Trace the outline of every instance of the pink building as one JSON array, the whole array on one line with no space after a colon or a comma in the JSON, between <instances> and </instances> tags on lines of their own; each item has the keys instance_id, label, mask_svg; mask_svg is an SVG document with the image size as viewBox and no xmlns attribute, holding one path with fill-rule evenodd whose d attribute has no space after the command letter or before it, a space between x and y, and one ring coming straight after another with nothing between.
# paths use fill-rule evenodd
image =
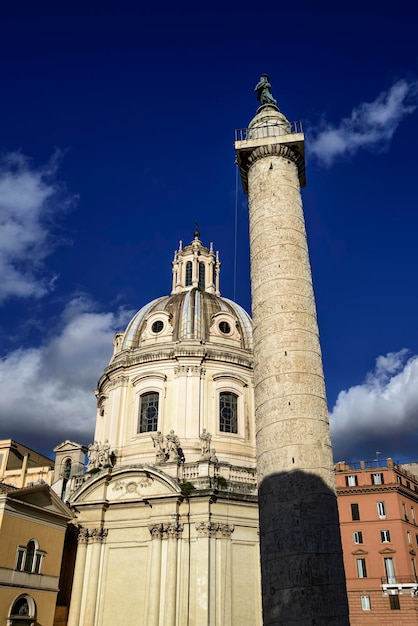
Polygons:
<instances>
[{"instance_id":1,"label":"pink building","mask_svg":"<svg viewBox=\"0 0 418 626\"><path fill-rule=\"evenodd\" d=\"M418 478L415 467L411 465L397 465L389 458L384 466L376 461L349 465L344 462L336 463L335 471L341 530L350 614L351 626L418 626L418 586L417 569L418 533Z\"/></svg>"}]
</instances>

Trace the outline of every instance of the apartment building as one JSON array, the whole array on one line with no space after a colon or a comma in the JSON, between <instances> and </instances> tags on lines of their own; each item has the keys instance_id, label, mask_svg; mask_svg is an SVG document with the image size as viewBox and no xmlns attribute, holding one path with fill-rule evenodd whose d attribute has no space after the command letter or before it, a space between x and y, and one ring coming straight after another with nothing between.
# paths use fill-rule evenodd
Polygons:
<instances>
[{"instance_id":1,"label":"apartment building","mask_svg":"<svg viewBox=\"0 0 418 626\"><path fill-rule=\"evenodd\" d=\"M350 610L351 626L414 626L418 624L418 589L417 566L418 536L418 476L411 471L412 466L397 465L390 458L384 463L378 461L357 463L349 465L344 462L336 463L335 472L346 578Z\"/></svg>"}]
</instances>

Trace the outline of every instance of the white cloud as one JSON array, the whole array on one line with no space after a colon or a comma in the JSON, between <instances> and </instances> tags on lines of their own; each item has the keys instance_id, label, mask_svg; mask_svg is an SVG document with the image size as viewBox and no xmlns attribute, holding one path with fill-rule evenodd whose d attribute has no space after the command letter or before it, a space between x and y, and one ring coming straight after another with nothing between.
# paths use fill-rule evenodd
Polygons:
<instances>
[{"instance_id":1,"label":"white cloud","mask_svg":"<svg viewBox=\"0 0 418 626\"><path fill-rule=\"evenodd\" d=\"M52 288L54 277L45 275L43 262L54 246L50 231L53 220L57 214L67 209L73 204L75 197L70 198L56 178L60 154L56 153L48 164L38 168L33 165L29 159L20 153L14 152L3 156L0 160L0 302L11 296L20 297L40 297Z\"/></svg>"},{"instance_id":2,"label":"white cloud","mask_svg":"<svg viewBox=\"0 0 418 626\"><path fill-rule=\"evenodd\" d=\"M374 371L368 373L363 383L340 392L335 405L330 415L331 430L336 461L353 459L358 460L372 460L377 450L381 451L384 456L392 456L396 458L401 455L412 458L417 456L418 430L418 355L408 357L408 351L404 349L397 352L377 357Z\"/></svg>"},{"instance_id":3,"label":"white cloud","mask_svg":"<svg viewBox=\"0 0 418 626\"><path fill-rule=\"evenodd\" d=\"M112 353L112 341L115 330L123 330L133 311L120 310L117 314L96 312L92 302L84 295L71 300L62 314L58 331L41 347L14 350L0 361L0 392L1 436L28 443L36 449L50 449L68 437L87 444L92 438L95 424L96 402L93 391L104 368L108 363Z\"/></svg>"},{"instance_id":4,"label":"white cloud","mask_svg":"<svg viewBox=\"0 0 418 626\"><path fill-rule=\"evenodd\" d=\"M404 80L399 80L389 89L381 93L373 102L361 104L354 109L349 117L341 120L340 124L336 127L326 123L317 133L312 135L308 145L309 151L325 164L330 165L337 157L354 154L361 148L378 148L384 147L389 143L402 119L417 109L418 101L418 82L408 82Z\"/></svg>"}]
</instances>

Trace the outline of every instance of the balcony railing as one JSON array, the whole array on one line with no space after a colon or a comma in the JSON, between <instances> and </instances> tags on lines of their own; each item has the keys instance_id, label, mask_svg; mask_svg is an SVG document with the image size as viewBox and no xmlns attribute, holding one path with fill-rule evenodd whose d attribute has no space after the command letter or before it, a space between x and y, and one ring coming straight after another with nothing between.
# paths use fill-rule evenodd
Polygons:
<instances>
[{"instance_id":1,"label":"balcony railing","mask_svg":"<svg viewBox=\"0 0 418 626\"><path fill-rule=\"evenodd\" d=\"M384 585L401 585L405 584L410 585L416 584L418 581L417 577L412 574L408 574L410 575L398 576L399 575L393 576L385 576L381 578L381 583Z\"/></svg>"},{"instance_id":2,"label":"balcony railing","mask_svg":"<svg viewBox=\"0 0 418 626\"><path fill-rule=\"evenodd\" d=\"M300 121L295 121L282 124L267 124L260 126L255 126L252 128L235 129L235 141L244 141L267 137L274 137L280 135L285 135L299 133L303 133L302 122Z\"/></svg>"}]
</instances>

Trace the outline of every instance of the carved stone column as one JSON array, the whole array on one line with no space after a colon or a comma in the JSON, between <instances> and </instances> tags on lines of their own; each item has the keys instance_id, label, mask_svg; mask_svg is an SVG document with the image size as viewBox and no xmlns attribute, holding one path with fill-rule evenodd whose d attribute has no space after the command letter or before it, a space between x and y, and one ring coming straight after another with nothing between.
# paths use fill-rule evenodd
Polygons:
<instances>
[{"instance_id":1,"label":"carved stone column","mask_svg":"<svg viewBox=\"0 0 418 626\"><path fill-rule=\"evenodd\" d=\"M160 598L161 564L162 535L164 528L162 524L149 525L149 530L151 534L152 543L151 550L151 557L150 578L151 582L147 621L148 626L159 626Z\"/></svg>"},{"instance_id":2,"label":"carved stone column","mask_svg":"<svg viewBox=\"0 0 418 626\"><path fill-rule=\"evenodd\" d=\"M107 529L101 528L89 530L91 545L91 554L88 585L87 590L86 605L83 626L94 626L97 602L97 595L99 575L99 569L102 544L108 533Z\"/></svg>"},{"instance_id":3,"label":"carved stone column","mask_svg":"<svg viewBox=\"0 0 418 626\"><path fill-rule=\"evenodd\" d=\"M67 626L79 626L80 620L80 614L82 598L85 573L85 566L87 549L87 545L89 537L89 531L85 528L80 528L78 539L78 545L75 566L70 608Z\"/></svg>"},{"instance_id":4,"label":"carved stone column","mask_svg":"<svg viewBox=\"0 0 418 626\"><path fill-rule=\"evenodd\" d=\"M164 619L164 626L176 626L176 608L177 586L177 541L183 530L183 525L174 522L163 526L168 539L167 564L166 593Z\"/></svg>"}]
</instances>

